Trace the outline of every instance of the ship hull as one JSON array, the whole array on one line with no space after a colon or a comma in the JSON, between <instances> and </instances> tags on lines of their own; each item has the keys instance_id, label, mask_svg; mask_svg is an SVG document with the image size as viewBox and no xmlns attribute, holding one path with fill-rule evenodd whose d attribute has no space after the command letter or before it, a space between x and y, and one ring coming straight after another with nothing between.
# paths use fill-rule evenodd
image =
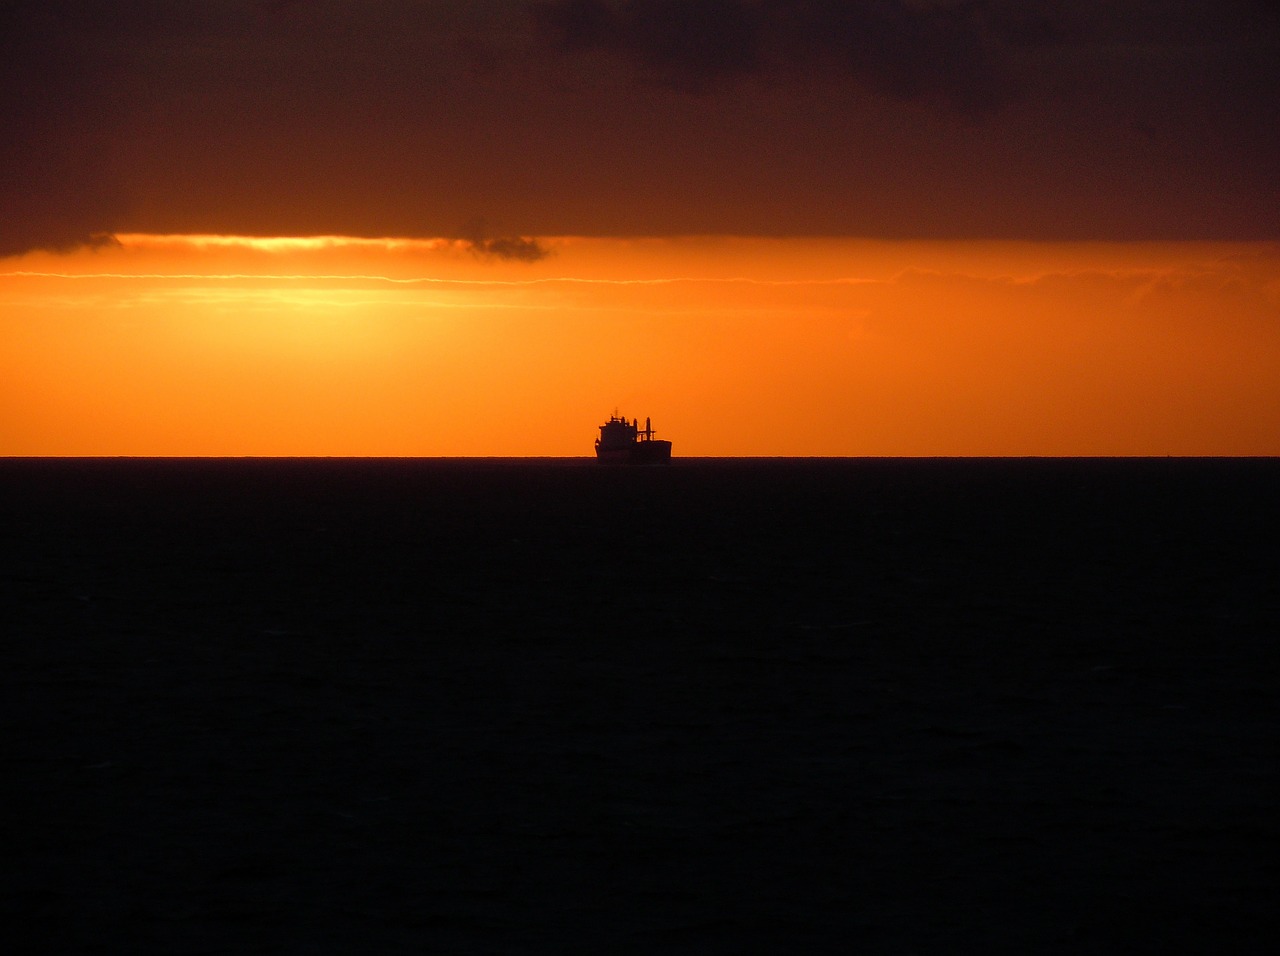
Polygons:
<instances>
[{"instance_id":1,"label":"ship hull","mask_svg":"<svg viewBox=\"0 0 1280 956\"><path fill-rule=\"evenodd\" d=\"M597 448L597 457L600 462L614 464L661 464L670 462L672 442L664 440L649 440L611 449Z\"/></svg>"}]
</instances>

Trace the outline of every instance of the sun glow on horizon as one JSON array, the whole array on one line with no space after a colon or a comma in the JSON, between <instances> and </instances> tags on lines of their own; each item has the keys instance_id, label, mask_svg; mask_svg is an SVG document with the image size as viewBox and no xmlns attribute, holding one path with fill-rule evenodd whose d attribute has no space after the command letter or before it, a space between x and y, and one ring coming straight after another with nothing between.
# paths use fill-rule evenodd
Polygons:
<instances>
[{"instance_id":1,"label":"sun glow on horizon","mask_svg":"<svg viewBox=\"0 0 1280 956\"><path fill-rule=\"evenodd\" d=\"M596 424L614 407L652 420L680 455L900 455L1279 454L1280 429L1280 247L1266 243L1113 243L895 242L809 238L541 239L538 261L506 260L457 240L342 237L154 236L124 233L112 243L67 254L35 252L0 263L0 455L588 455Z\"/></svg>"},{"instance_id":2,"label":"sun glow on horizon","mask_svg":"<svg viewBox=\"0 0 1280 956\"><path fill-rule=\"evenodd\" d=\"M166 234L120 233L111 237L113 243L126 248L151 249L171 249L180 248L197 250L241 248L270 253L346 249L368 249L387 252L434 252L444 249L465 249L466 243L462 240L441 238L365 237L330 235L306 236L258 236L203 234Z\"/></svg>"}]
</instances>

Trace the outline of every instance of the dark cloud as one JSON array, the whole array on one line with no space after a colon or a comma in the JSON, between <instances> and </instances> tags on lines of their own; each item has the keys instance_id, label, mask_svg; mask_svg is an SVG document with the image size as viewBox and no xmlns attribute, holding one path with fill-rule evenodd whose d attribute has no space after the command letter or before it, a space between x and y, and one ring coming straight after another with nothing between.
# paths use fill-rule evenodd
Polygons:
<instances>
[{"instance_id":1,"label":"dark cloud","mask_svg":"<svg viewBox=\"0 0 1280 956\"><path fill-rule=\"evenodd\" d=\"M507 260L534 262L545 258L549 253L536 238L520 237L497 237L472 243L473 248L482 255Z\"/></svg>"},{"instance_id":2,"label":"dark cloud","mask_svg":"<svg viewBox=\"0 0 1280 956\"><path fill-rule=\"evenodd\" d=\"M989 109L1005 95L1000 50L981 5L921 7L896 0L704 0L554 0L536 8L534 15L553 47L564 53L604 51L626 59L658 81L677 89L703 93L724 82L749 77L775 80L818 73L852 78L877 92L904 99L932 97L968 111Z\"/></svg>"},{"instance_id":3,"label":"dark cloud","mask_svg":"<svg viewBox=\"0 0 1280 956\"><path fill-rule=\"evenodd\" d=\"M529 262L541 261L551 253L535 238L514 236L496 237L489 235L488 223L480 217L471 220L463 230L461 237L475 255L484 258Z\"/></svg>"},{"instance_id":4,"label":"dark cloud","mask_svg":"<svg viewBox=\"0 0 1280 956\"><path fill-rule=\"evenodd\" d=\"M113 63L110 52L86 43L80 31L60 21L55 12L36 4L13 3L0 7L0 255L10 255L32 248L62 250L96 242L95 235L109 231L125 205L109 159L111 101L103 88L110 83Z\"/></svg>"},{"instance_id":5,"label":"dark cloud","mask_svg":"<svg viewBox=\"0 0 1280 956\"><path fill-rule=\"evenodd\" d=\"M1280 41L1272 5L1246 0L1060 0L1031 5L1015 0L423 0L210 0L194 5L148 0L8 0L0 5L0 255L37 247L64 248L112 232L222 232L248 234L448 235L477 208L495 210L507 235L724 233L1057 238L1255 238L1280 236L1280 133L1272 115L1280 94ZM533 259L541 253L536 240L485 236L478 254Z\"/></svg>"},{"instance_id":6,"label":"dark cloud","mask_svg":"<svg viewBox=\"0 0 1280 956\"><path fill-rule=\"evenodd\" d=\"M799 56L829 61L875 91L903 99L931 98L967 112L982 112L997 106L1010 94L1008 68L1004 61L1005 48L977 4L921 8L890 0L860 4L846 4L825 0L784 0L774 5L779 11L779 32L792 22L792 41Z\"/></svg>"},{"instance_id":7,"label":"dark cloud","mask_svg":"<svg viewBox=\"0 0 1280 956\"><path fill-rule=\"evenodd\" d=\"M533 16L553 46L568 54L602 49L619 55L638 65L667 86L692 92L705 92L719 79L755 73L764 67L762 56L762 17L757 5L737 0L649 0L645 2L610 3L605 0L562 0L533 9Z\"/></svg>"}]
</instances>

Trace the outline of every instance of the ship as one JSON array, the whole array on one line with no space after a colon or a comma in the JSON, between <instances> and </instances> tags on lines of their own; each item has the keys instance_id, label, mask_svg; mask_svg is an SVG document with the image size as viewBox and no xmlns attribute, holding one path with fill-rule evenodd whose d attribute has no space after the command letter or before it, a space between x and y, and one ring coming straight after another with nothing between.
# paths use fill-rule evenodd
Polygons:
<instances>
[{"instance_id":1,"label":"ship","mask_svg":"<svg viewBox=\"0 0 1280 956\"><path fill-rule=\"evenodd\" d=\"M651 464L666 463L670 462L672 443L668 440L656 439L648 417L643 430L638 428L638 419L628 420L624 417L619 417L616 412L599 428L600 436L595 443L597 457L600 462L627 464Z\"/></svg>"}]
</instances>

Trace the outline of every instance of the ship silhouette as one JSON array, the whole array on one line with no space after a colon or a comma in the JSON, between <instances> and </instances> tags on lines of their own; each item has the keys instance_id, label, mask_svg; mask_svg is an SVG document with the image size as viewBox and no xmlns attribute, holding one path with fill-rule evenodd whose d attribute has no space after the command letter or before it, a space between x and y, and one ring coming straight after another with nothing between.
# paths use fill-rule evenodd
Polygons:
<instances>
[{"instance_id":1,"label":"ship silhouette","mask_svg":"<svg viewBox=\"0 0 1280 956\"><path fill-rule=\"evenodd\" d=\"M600 437L596 439L595 446L598 460L605 463L634 464L666 463L670 461L672 444L669 440L655 439L650 418L646 418L645 429L639 430L637 418L629 421L624 417L619 417L616 412L600 428Z\"/></svg>"}]
</instances>

